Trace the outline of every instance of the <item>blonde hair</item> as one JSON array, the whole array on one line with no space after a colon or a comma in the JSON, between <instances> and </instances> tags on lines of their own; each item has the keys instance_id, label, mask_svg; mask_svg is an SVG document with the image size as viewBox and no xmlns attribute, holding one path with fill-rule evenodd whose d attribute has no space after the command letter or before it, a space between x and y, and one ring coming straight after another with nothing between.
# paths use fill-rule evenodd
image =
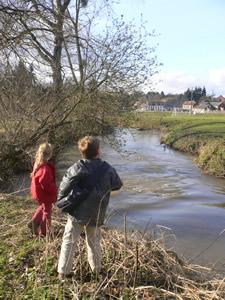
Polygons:
<instances>
[{"instance_id":1,"label":"blonde hair","mask_svg":"<svg viewBox=\"0 0 225 300\"><path fill-rule=\"evenodd\" d=\"M90 136L86 136L82 138L78 141L78 148L81 153L83 157L83 158L90 159L95 157L98 155L99 145L99 141L96 137Z\"/></svg>"},{"instance_id":2,"label":"blonde hair","mask_svg":"<svg viewBox=\"0 0 225 300\"><path fill-rule=\"evenodd\" d=\"M49 160L52 155L52 150L53 152L52 145L48 143L44 143L40 145L36 153L35 158L35 163L33 171L30 175L32 177L34 177L35 172L37 171L44 162Z\"/></svg>"}]
</instances>

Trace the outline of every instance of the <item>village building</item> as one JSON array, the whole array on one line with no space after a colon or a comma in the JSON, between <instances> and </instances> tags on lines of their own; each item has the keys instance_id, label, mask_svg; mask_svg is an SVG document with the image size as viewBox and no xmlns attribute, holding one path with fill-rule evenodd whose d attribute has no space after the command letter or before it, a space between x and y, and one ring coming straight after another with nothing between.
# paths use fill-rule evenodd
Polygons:
<instances>
[{"instance_id":1,"label":"village building","mask_svg":"<svg viewBox=\"0 0 225 300\"><path fill-rule=\"evenodd\" d=\"M221 95L215 99L216 102L220 102L225 103L225 98Z\"/></svg>"},{"instance_id":2,"label":"village building","mask_svg":"<svg viewBox=\"0 0 225 300\"><path fill-rule=\"evenodd\" d=\"M193 110L193 114L199 114L207 112L214 110L216 109L209 103L207 102L201 102L200 104L195 106L194 108L193 106L192 112Z\"/></svg>"},{"instance_id":3,"label":"village building","mask_svg":"<svg viewBox=\"0 0 225 300\"><path fill-rule=\"evenodd\" d=\"M177 102L169 101L166 103L165 103L164 107L165 111L172 111L181 112L182 110L182 104Z\"/></svg>"},{"instance_id":4,"label":"village building","mask_svg":"<svg viewBox=\"0 0 225 300\"><path fill-rule=\"evenodd\" d=\"M170 111L175 112L182 112L180 111L196 114L203 114L201 113L216 111L225 112L225 99L223 96L219 96L213 100L212 102L210 97L207 97L202 100L199 104L195 101L194 100L190 101L186 101L182 104L181 100L174 99L174 101L172 97L166 97L162 99L153 102L146 101L146 103L143 103L139 105L137 101L134 106L138 112L143 112L147 111L156 112ZM220 100L222 101L217 101Z\"/></svg>"},{"instance_id":5,"label":"village building","mask_svg":"<svg viewBox=\"0 0 225 300\"><path fill-rule=\"evenodd\" d=\"M225 102L210 102L210 103L214 108L215 110L220 111L224 111L225 109Z\"/></svg>"},{"instance_id":6,"label":"village building","mask_svg":"<svg viewBox=\"0 0 225 300\"><path fill-rule=\"evenodd\" d=\"M158 104L152 104L148 106L148 110L151 111L164 111L164 105Z\"/></svg>"},{"instance_id":7,"label":"village building","mask_svg":"<svg viewBox=\"0 0 225 300\"><path fill-rule=\"evenodd\" d=\"M149 110L148 109L148 104L146 103L144 103L140 105L139 106L137 110L137 111L142 112Z\"/></svg>"},{"instance_id":8,"label":"village building","mask_svg":"<svg viewBox=\"0 0 225 300\"><path fill-rule=\"evenodd\" d=\"M185 101L182 106L183 111L189 111L193 110L193 108L196 104L196 102L194 101Z\"/></svg>"}]
</instances>

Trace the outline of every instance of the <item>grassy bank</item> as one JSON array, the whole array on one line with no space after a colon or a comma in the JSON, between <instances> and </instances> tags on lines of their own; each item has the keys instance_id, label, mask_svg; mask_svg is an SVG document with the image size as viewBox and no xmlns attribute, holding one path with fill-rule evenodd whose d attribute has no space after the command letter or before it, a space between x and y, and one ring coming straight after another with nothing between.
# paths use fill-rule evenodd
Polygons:
<instances>
[{"instance_id":1,"label":"grassy bank","mask_svg":"<svg viewBox=\"0 0 225 300\"><path fill-rule=\"evenodd\" d=\"M123 116L121 122L122 126L149 129L158 129L166 133L162 139L162 142L174 149L190 153L194 156L196 161L204 172L207 172L219 177L225 177L225 113L220 113L197 115L179 114L175 116L170 113L159 113L148 112L144 113L135 113Z\"/></svg>"},{"instance_id":2,"label":"grassy bank","mask_svg":"<svg viewBox=\"0 0 225 300\"><path fill-rule=\"evenodd\" d=\"M163 237L154 240L149 232L128 233L123 229L119 230L104 228L102 232L102 272L98 277L91 274L86 258L86 251L84 239L80 238L79 245L75 254L72 276L63 282L58 281L56 270L64 226L66 219L56 208L53 214L53 230L46 240L32 237L27 229L26 225L36 208L36 204L31 198L14 197L1 194L0 199L1 208L0 215L1 224L0 229L1 242L0 247L0 299L193 299L225 299L225 281L218 275L211 276L210 270L196 265L192 265L180 260L174 252L165 250Z\"/></svg>"}]
</instances>

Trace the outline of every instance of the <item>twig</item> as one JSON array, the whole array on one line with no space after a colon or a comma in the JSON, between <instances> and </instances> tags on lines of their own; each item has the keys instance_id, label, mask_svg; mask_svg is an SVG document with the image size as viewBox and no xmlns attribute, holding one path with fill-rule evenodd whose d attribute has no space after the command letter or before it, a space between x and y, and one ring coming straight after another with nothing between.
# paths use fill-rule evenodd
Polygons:
<instances>
[{"instance_id":1,"label":"twig","mask_svg":"<svg viewBox=\"0 0 225 300\"><path fill-rule=\"evenodd\" d=\"M126 264L127 248L127 233L126 218L126 213L124 213L124 286L128 285L127 284L126 279Z\"/></svg>"},{"instance_id":2,"label":"twig","mask_svg":"<svg viewBox=\"0 0 225 300\"><path fill-rule=\"evenodd\" d=\"M223 279L216 290L213 294L211 298L209 299L211 300L215 298L221 286L225 281L225 276Z\"/></svg>"},{"instance_id":3,"label":"twig","mask_svg":"<svg viewBox=\"0 0 225 300\"><path fill-rule=\"evenodd\" d=\"M137 240L136 247L136 252L135 267L134 279L133 286L133 291L135 288L137 276L138 266L138 255L139 257L138 248L138 242Z\"/></svg>"},{"instance_id":4,"label":"twig","mask_svg":"<svg viewBox=\"0 0 225 300\"><path fill-rule=\"evenodd\" d=\"M205 252L217 242L217 241L223 233L224 231L225 233L225 228L223 231L219 233L219 234L213 242L207 247L196 256L189 261L191 263L197 258L203 254Z\"/></svg>"},{"instance_id":5,"label":"twig","mask_svg":"<svg viewBox=\"0 0 225 300\"><path fill-rule=\"evenodd\" d=\"M183 298L182 298L178 295L175 293L168 291L164 289L159 288L152 286L142 286L135 289L136 290L149 289L156 290L158 292L162 292L166 295L168 295L176 297L178 299L183 300Z\"/></svg>"},{"instance_id":6,"label":"twig","mask_svg":"<svg viewBox=\"0 0 225 300\"><path fill-rule=\"evenodd\" d=\"M30 189L31 188L26 188L21 190L15 191L14 192L7 194L10 195L11 195L19 193Z\"/></svg>"}]
</instances>

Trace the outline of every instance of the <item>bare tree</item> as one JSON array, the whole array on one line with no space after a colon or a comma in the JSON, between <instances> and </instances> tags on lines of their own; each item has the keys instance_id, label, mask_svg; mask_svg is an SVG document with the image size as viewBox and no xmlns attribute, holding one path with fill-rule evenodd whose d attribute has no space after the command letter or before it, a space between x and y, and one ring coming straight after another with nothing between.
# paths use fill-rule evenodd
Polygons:
<instances>
[{"instance_id":1,"label":"bare tree","mask_svg":"<svg viewBox=\"0 0 225 300\"><path fill-rule=\"evenodd\" d=\"M112 87L112 82L118 86L119 84L124 87L129 83L130 87L136 87L152 74L156 61L155 57L148 58L154 52L154 48L147 49L145 43L145 39L149 34L143 32L144 27L142 23L142 32L137 30L131 23L127 24L122 18L119 20L111 18L110 25L105 25L104 33L98 34L93 34L93 27L96 26L96 19L101 17L101 13L108 11L109 7L108 1L99 4L98 1L94 1L91 5L84 8L87 4L87 1L56 0L52 1L34 0L25 1L17 0L2 0L0 6L0 10L2 22L0 33L0 37L3 42L4 48L10 53L34 62L34 66L39 67L40 65L51 68L52 72L52 77L54 85L57 91L62 85L64 78L72 75L75 84L88 84L95 81L98 87L106 83ZM6 23L11 25L5 26Z\"/></svg>"},{"instance_id":2,"label":"bare tree","mask_svg":"<svg viewBox=\"0 0 225 300\"><path fill-rule=\"evenodd\" d=\"M70 138L84 133L99 132L103 128L107 131L114 126L118 115L119 91L122 90L127 93L144 85L146 81L157 69L157 62L154 47L147 47L147 40L155 34L146 32L144 22L138 29L131 23L126 23L122 17L118 19L113 16L109 1L61 0L0 0L0 76L1 82L0 93L1 117L0 128L2 135L0 155L0 165L5 164L5 168L10 168L30 153L34 144L44 137L59 145L67 142ZM13 70L19 66L28 69L32 64L32 72L24 72L24 76L28 74L36 80L26 80L26 84L21 87L17 84L23 80L17 76L16 85L13 75ZM96 26L99 22L105 20L104 28Z\"/></svg>"},{"instance_id":3,"label":"bare tree","mask_svg":"<svg viewBox=\"0 0 225 300\"><path fill-rule=\"evenodd\" d=\"M5 27L1 30L1 38L4 44L7 45L8 50L13 52L18 56L28 56L38 62L46 64L51 67L54 86L57 90L62 85L61 60L62 55L63 33L63 28L65 16L65 11L67 10L70 0L41 1L37 0L21 1L2 0L0 7L1 14L11 26Z\"/></svg>"}]
</instances>

